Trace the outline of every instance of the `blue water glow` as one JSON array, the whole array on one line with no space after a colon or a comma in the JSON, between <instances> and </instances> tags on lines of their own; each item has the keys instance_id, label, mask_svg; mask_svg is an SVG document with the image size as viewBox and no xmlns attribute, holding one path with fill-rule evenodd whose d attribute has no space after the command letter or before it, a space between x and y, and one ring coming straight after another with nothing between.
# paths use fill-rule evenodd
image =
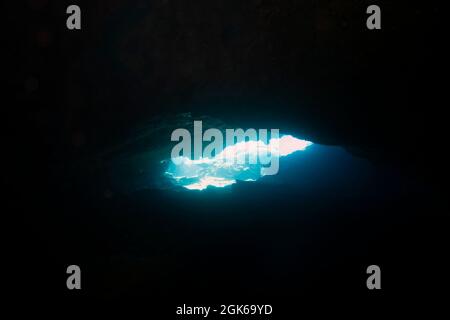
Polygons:
<instances>
[{"instance_id":1,"label":"blue water glow","mask_svg":"<svg viewBox=\"0 0 450 320\"><path fill-rule=\"evenodd\" d=\"M286 135L279 138L271 138L267 144L260 140L256 141L243 141L227 147L215 156L211 158L202 158L194 160L187 157L179 157L172 159L165 173L171 180L175 184L190 190L203 190L209 187L223 188L235 184L237 180L244 181L255 181L268 174L268 166L274 162L279 163L279 158L286 156L298 151L303 151L313 143L309 141L298 139L290 135ZM270 158L270 163L262 161L252 161L252 160L265 158Z\"/></svg>"}]
</instances>

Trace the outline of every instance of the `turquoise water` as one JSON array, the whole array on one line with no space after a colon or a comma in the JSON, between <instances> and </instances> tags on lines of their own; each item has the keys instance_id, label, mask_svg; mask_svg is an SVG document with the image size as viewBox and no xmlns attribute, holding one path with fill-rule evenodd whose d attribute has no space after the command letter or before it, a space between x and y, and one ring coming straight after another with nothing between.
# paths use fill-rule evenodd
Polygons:
<instances>
[{"instance_id":1,"label":"turquoise water","mask_svg":"<svg viewBox=\"0 0 450 320\"><path fill-rule=\"evenodd\" d=\"M272 175L276 175L279 171L280 158L285 157L298 152L304 151L313 144L312 142L295 138L289 135L278 138L272 138L267 144L262 141L245 141L228 146L215 156L202 158L195 160L183 156L172 158L165 174L175 185L178 185L190 190L203 190L209 187L221 188L230 186L234 184L238 181L256 181L265 176Z\"/></svg>"}]
</instances>

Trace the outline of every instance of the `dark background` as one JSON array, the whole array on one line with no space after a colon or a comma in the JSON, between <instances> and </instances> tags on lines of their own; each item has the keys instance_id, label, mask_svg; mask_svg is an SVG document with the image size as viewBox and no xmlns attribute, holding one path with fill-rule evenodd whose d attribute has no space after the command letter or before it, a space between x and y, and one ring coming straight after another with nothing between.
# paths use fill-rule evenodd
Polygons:
<instances>
[{"instance_id":1,"label":"dark background","mask_svg":"<svg viewBox=\"0 0 450 320\"><path fill-rule=\"evenodd\" d=\"M341 301L346 304L372 305L401 300L423 302L445 298L447 218L447 120L446 35L442 2L302 0L196 1L167 0L145 1L76 1L82 11L82 30L66 30L66 8L72 1L9 1L2 12L7 26L4 44L7 91L14 98L3 106L7 148L4 181L6 185L5 214L13 218L8 246L13 254L8 261L16 297L28 301L80 301L144 299L154 307L171 304L170 315L176 303L271 303L287 313L298 307L299 301ZM373 204L360 197L358 204L331 194L303 200L294 190L234 189L231 194L212 193L207 197L151 190L123 194L114 192L103 177L103 165L95 155L129 137L156 116L184 113L215 116L228 123L260 128L284 128L320 144L339 145L377 165L395 167L415 188L406 187L398 197ZM65 289L65 268L71 264L81 265L83 288L79 293ZM370 293L365 286L365 267L377 263L382 269L382 291ZM366 29L366 7L374 3L382 8L382 30L371 31ZM92 164L87 173L74 168L81 160ZM316 213L320 218L306 218L298 212ZM289 214L275 217L274 211Z\"/></svg>"}]
</instances>

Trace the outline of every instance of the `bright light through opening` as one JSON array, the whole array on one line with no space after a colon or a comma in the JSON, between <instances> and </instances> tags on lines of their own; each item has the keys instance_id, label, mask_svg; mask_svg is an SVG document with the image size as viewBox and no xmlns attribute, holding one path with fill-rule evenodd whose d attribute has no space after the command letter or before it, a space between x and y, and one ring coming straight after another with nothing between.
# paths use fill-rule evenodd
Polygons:
<instances>
[{"instance_id":1,"label":"bright light through opening","mask_svg":"<svg viewBox=\"0 0 450 320\"><path fill-rule=\"evenodd\" d=\"M237 180L246 181L256 181L265 175L268 175L268 168L273 169L275 163L278 165L280 158L298 151L303 151L314 143L304 140L298 139L289 135L278 138L271 138L268 145L261 141L248 141L242 142L226 147L218 154L211 158L201 158L196 160L192 160L186 157L179 157L171 161L166 173L175 184L190 190L204 190L210 186L220 188L226 187L236 183ZM261 159L265 157L266 161L249 161L249 159Z\"/></svg>"}]
</instances>

